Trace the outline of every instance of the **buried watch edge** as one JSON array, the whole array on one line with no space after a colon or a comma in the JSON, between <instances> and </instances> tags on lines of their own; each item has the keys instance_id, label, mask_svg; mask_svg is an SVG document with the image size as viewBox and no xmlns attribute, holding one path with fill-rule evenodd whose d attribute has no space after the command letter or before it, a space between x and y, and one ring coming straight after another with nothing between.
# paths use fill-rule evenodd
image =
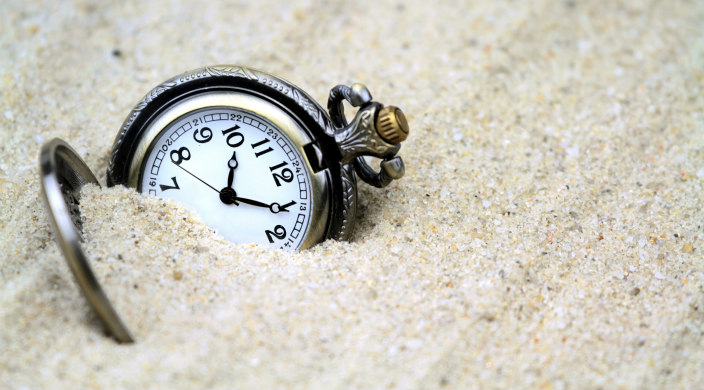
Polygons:
<instances>
[{"instance_id":1,"label":"buried watch edge","mask_svg":"<svg viewBox=\"0 0 704 390\"><path fill-rule=\"evenodd\" d=\"M92 308L114 338L121 343L133 343L133 337L116 312L95 276L81 245L82 239L82 229L79 208L81 187L86 184L99 184L93 173L71 147L61 139L56 138L42 145L39 159L42 196L55 239L67 262L83 294Z\"/></svg>"},{"instance_id":2,"label":"buried watch edge","mask_svg":"<svg viewBox=\"0 0 704 390\"><path fill-rule=\"evenodd\" d=\"M281 111L297 125L280 129L305 160L304 166L311 176L323 177L325 184L312 186L311 204L321 212L310 222L312 229L299 233L309 235L293 249L305 249L326 239L349 240L353 230L357 207L357 175L371 185L382 187L403 176L404 170L403 162L397 154L408 133L408 124L401 110L393 106L385 106L372 100L371 94L363 84L339 85L331 90L328 102L329 116L318 103L298 87L278 77L250 68L234 65L216 65L196 69L168 79L150 91L130 112L117 135L113 145L107 172L108 186L120 184L138 188L137 182L146 175L147 160L161 131L173 131L172 127L176 120L155 130L154 125L174 107L189 99L216 94L237 94L246 96L248 101L263 101L275 109L260 109L261 104L245 105L234 108L250 110L255 118L260 116L268 120L274 111ZM343 104L344 100L359 109L349 124L344 115ZM363 156L373 156L383 160L378 171L370 167ZM285 249L282 243L268 235L271 246ZM247 167L241 163L235 176L235 183ZM298 139L310 139L306 145ZM168 157L163 158L164 163L169 164ZM181 116L192 115L194 110ZM295 132L306 133L300 137Z\"/></svg>"}]
</instances>

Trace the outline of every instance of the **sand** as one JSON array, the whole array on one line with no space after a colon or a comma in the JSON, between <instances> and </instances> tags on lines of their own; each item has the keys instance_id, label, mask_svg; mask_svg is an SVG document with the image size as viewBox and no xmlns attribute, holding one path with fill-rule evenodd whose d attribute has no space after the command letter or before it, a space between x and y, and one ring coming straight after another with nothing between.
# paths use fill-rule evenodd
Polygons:
<instances>
[{"instance_id":1,"label":"sand","mask_svg":"<svg viewBox=\"0 0 704 390\"><path fill-rule=\"evenodd\" d=\"M385 2L207 2L30 2L9 0L0 17L0 388L698 388L704 383L704 73L704 4L694 1L577 1ZM377 100L403 108L412 129L402 151L407 176L382 190L360 185L361 211L352 242L326 242L299 254L228 243L183 206L123 188L85 188L82 203L86 248L99 279L138 341L122 346L107 336L82 296L55 242L39 195L38 154L42 143L56 136L67 140L84 158L103 184L112 140L131 107L154 85L189 68L222 63L243 64L283 76L324 103L329 89L339 83L365 82Z\"/></svg>"}]
</instances>

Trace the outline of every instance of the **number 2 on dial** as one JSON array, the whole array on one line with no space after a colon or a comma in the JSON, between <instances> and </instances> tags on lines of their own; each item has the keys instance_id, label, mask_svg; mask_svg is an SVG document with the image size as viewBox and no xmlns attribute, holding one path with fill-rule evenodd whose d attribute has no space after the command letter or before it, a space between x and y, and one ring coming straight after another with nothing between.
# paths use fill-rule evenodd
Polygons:
<instances>
[{"instance_id":1,"label":"number 2 on dial","mask_svg":"<svg viewBox=\"0 0 704 390\"><path fill-rule=\"evenodd\" d=\"M265 232L270 243L274 243L272 236L280 240L284 239L286 236L286 232L285 228L281 225L276 225L274 229L274 231L269 230L265 230Z\"/></svg>"}]
</instances>

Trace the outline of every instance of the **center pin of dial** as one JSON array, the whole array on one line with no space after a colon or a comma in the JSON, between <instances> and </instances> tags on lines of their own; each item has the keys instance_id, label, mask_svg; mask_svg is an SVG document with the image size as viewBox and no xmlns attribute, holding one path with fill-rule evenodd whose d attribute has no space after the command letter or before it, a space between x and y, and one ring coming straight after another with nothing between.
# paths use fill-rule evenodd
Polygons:
<instances>
[{"instance_id":1,"label":"center pin of dial","mask_svg":"<svg viewBox=\"0 0 704 390\"><path fill-rule=\"evenodd\" d=\"M224 187L220 192L219 196L221 201L225 204L238 204L235 200L237 196L235 190L229 187Z\"/></svg>"}]
</instances>

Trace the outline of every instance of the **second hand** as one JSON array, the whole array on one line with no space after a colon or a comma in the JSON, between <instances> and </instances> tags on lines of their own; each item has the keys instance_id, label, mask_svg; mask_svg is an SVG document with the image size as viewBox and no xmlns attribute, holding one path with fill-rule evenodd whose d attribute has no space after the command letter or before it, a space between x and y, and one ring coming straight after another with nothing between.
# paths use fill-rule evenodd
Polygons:
<instances>
[{"instance_id":1,"label":"second hand","mask_svg":"<svg viewBox=\"0 0 704 390\"><path fill-rule=\"evenodd\" d=\"M220 193L220 191L215 188L201 179L197 176L192 173L185 168L178 164L174 164L177 166L207 186L218 193Z\"/></svg>"}]
</instances>

